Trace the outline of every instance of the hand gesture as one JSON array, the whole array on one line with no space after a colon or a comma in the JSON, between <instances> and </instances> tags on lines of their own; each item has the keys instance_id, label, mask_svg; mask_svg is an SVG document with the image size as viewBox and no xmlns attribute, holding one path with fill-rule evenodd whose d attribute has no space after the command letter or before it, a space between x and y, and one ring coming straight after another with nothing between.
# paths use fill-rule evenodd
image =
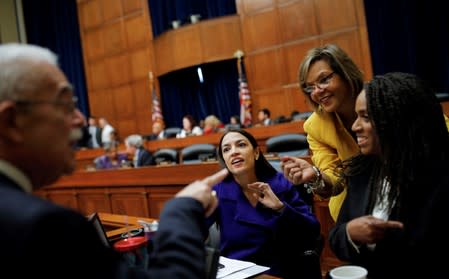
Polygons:
<instances>
[{"instance_id":1,"label":"hand gesture","mask_svg":"<svg viewBox=\"0 0 449 279\"><path fill-rule=\"evenodd\" d=\"M358 245L365 244L373 244L384 238L385 231L389 229L403 229L403 224L398 221L385 221L370 215L356 218L347 223L347 231L351 239L354 243Z\"/></svg>"},{"instance_id":2,"label":"hand gesture","mask_svg":"<svg viewBox=\"0 0 449 279\"><path fill-rule=\"evenodd\" d=\"M215 191L212 191L212 186L218 183L224 179L228 174L228 169L222 169L216 173L201 180L197 180L183 188L183 189L176 194L176 197L190 197L200 201L203 205L205 212L206 217L210 216L214 211L218 205L218 200Z\"/></svg>"},{"instance_id":3,"label":"hand gesture","mask_svg":"<svg viewBox=\"0 0 449 279\"><path fill-rule=\"evenodd\" d=\"M316 174L312 167L310 163L302 159L289 156L285 156L281 158L281 168L284 175L292 184L296 185L305 183L316 180Z\"/></svg>"},{"instance_id":4,"label":"hand gesture","mask_svg":"<svg viewBox=\"0 0 449 279\"><path fill-rule=\"evenodd\" d=\"M261 203L266 207L274 210L277 211L283 208L285 206L284 205L274 193L271 188L269 184L261 182L255 182L247 185L249 189L250 189L254 190L253 196Z\"/></svg>"}]
</instances>

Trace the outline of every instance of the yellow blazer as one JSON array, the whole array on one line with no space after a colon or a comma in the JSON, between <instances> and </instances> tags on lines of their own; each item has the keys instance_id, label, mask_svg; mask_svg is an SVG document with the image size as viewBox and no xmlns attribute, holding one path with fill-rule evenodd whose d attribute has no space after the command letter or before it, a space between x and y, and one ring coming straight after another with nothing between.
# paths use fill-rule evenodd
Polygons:
<instances>
[{"instance_id":1,"label":"yellow blazer","mask_svg":"<svg viewBox=\"0 0 449 279\"><path fill-rule=\"evenodd\" d=\"M314 165L318 167L330 180L334 186L338 178L334 173L336 167L340 162L349 158L359 153L359 148L355 140L345 128L337 113L320 112L320 113L315 112L304 122L304 130L307 134L307 138L312 155L311 159ZM338 195L332 196L329 201L329 208L331 217L336 221L342 204L346 195L346 189ZM446 125L449 131L449 119L445 115Z\"/></svg>"},{"instance_id":2,"label":"yellow blazer","mask_svg":"<svg viewBox=\"0 0 449 279\"><path fill-rule=\"evenodd\" d=\"M318 113L314 112L304 123L304 130L307 134L307 138L312 155L311 159L314 165L318 167L330 180L334 186L338 178L334 173L335 169L340 162L353 156L359 153L359 148L355 140L345 128L341 120L336 113L332 113L322 112ZM346 195L346 188L343 192L336 196L332 196L329 201L329 208L332 218L336 221L341 206Z\"/></svg>"}]
</instances>

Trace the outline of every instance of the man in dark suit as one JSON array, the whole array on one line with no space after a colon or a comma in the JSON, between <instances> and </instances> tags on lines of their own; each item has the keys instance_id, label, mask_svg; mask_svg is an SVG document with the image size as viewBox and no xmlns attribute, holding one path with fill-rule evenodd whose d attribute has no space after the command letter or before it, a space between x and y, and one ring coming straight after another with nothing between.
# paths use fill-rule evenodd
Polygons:
<instances>
[{"instance_id":1,"label":"man in dark suit","mask_svg":"<svg viewBox=\"0 0 449 279\"><path fill-rule=\"evenodd\" d=\"M71 173L75 168L73 147L81 136L80 131L84 118L74 104L72 87L63 73L58 67L56 55L49 50L36 46L16 44L2 44L0 48L0 237L2 241L0 259L3 273L18 278L203 278L206 267L204 241L207 228L203 228L204 216L210 215L217 205L217 201L211 190L212 185L220 181L227 175L226 169L203 180L192 183L179 192L174 199L167 202L160 217L159 228L153 239L154 249L146 270L132 268L113 250L105 246L92 224L88 222L86 217L70 209L56 205L33 194L35 190L53 183L63 175Z\"/></svg>"},{"instance_id":2,"label":"man in dark suit","mask_svg":"<svg viewBox=\"0 0 449 279\"><path fill-rule=\"evenodd\" d=\"M154 165L156 164L154 159L152 155L148 150L144 148L142 135L134 134L129 136L125 139L126 153L133 158L133 166L136 167L146 166L150 165Z\"/></svg>"}]
</instances>

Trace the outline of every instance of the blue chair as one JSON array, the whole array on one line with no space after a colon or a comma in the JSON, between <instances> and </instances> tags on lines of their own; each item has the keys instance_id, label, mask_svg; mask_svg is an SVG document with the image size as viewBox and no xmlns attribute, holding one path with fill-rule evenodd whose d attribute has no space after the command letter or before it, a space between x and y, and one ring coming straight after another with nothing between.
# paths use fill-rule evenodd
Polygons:
<instances>
[{"instance_id":1,"label":"blue chair","mask_svg":"<svg viewBox=\"0 0 449 279\"><path fill-rule=\"evenodd\" d=\"M279 156L292 156L297 157L309 155L309 146L306 135L302 134L291 133L283 134L271 137L266 140L266 149L267 153L275 153Z\"/></svg>"},{"instance_id":2,"label":"blue chair","mask_svg":"<svg viewBox=\"0 0 449 279\"><path fill-rule=\"evenodd\" d=\"M154 152L153 155L155 161L157 165L158 165L166 163L171 164L176 164L178 161L178 153L176 149L168 148L163 148Z\"/></svg>"},{"instance_id":3,"label":"blue chair","mask_svg":"<svg viewBox=\"0 0 449 279\"><path fill-rule=\"evenodd\" d=\"M180 163L188 164L199 163L212 159L216 159L216 147L212 144L194 144L183 148L180 152Z\"/></svg>"},{"instance_id":4,"label":"blue chair","mask_svg":"<svg viewBox=\"0 0 449 279\"><path fill-rule=\"evenodd\" d=\"M164 134L167 139L170 138L176 138L176 135L181 132L182 129L179 127L169 127L164 130Z\"/></svg>"}]
</instances>

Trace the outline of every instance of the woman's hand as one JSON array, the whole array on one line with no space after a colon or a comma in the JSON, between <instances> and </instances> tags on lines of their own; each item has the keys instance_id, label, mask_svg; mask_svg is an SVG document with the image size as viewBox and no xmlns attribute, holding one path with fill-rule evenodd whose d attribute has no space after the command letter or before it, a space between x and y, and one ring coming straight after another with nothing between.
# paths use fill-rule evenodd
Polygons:
<instances>
[{"instance_id":1,"label":"woman's hand","mask_svg":"<svg viewBox=\"0 0 449 279\"><path fill-rule=\"evenodd\" d=\"M274 210L277 211L281 210L284 206L284 205L274 193L271 188L269 184L261 182L256 182L248 184L248 188L255 191L256 192L252 195L261 203L266 207Z\"/></svg>"},{"instance_id":2,"label":"woman's hand","mask_svg":"<svg viewBox=\"0 0 449 279\"><path fill-rule=\"evenodd\" d=\"M384 238L385 231L389 229L403 229L403 224L398 221L385 221L370 215L356 218L347 223L347 232L354 243L358 245L367 244L373 244Z\"/></svg>"},{"instance_id":3,"label":"woman's hand","mask_svg":"<svg viewBox=\"0 0 449 279\"><path fill-rule=\"evenodd\" d=\"M316 173L313 169L311 164L305 160L289 156L285 156L281 158L281 168L285 177L289 180L292 184L297 185L317 180Z\"/></svg>"}]
</instances>

